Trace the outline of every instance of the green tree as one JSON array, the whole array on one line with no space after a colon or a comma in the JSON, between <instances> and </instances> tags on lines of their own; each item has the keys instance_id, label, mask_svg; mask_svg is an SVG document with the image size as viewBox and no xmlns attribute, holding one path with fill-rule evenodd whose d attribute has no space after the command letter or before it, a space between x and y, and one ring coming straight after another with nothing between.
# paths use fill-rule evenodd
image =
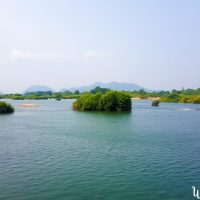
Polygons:
<instances>
[{"instance_id":1,"label":"green tree","mask_svg":"<svg viewBox=\"0 0 200 200\"><path fill-rule=\"evenodd\" d=\"M74 93L75 95L79 95L80 93L79 89L78 91L77 89Z\"/></svg>"}]
</instances>

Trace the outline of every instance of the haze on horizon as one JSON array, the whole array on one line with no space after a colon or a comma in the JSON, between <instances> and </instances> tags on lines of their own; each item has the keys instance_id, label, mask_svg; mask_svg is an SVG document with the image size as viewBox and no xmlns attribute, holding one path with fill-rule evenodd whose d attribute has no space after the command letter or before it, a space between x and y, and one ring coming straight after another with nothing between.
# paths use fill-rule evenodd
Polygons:
<instances>
[{"instance_id":1,"label":"haze on horizon","mask_svg":"<svg viewBox=\"0 0 200 200\"><path fill-rule=\"evenodd\" d=\"M58 1L48 0L32 0L28 1L24 0L0 0L0 68L1 72L0 85L0 92L20 92L32 85L46 85L56 90L79 86L89 85L97 81L106 82L116 81L121 82L131 82L153 90L166 90L186 88L196 88L200 87L199 77L200 71L200 0L194 0L190 1L182 0L154 0L150 1L146 0L126 0L122 1L118 0L62 0Z\"/></svg>"}]
</instances>

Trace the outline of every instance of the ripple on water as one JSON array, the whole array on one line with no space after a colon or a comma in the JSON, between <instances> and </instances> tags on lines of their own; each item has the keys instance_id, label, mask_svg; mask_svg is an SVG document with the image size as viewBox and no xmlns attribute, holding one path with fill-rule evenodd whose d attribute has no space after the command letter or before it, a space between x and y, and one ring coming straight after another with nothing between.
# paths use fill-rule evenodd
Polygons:
<instances>
[{"instance_id":1,"label":"ripple on water","mask_svg":"<svg viewBox=\"0 0 200 200\"><path fill-rule=\"evenodd\" d=\"M199 112L193 112L197 105L173 104L161 103L159 108L153 109L148 101L134 102L132 113L92 113L76 112L71 110L71 100L64 100L60 102L52 101L37 101L38 107L33 109L17 108L15 114L10 116L0 117L0 199L18 200L25 199L40 199L45 200L58 199L62 200L96 199L113 200L132 199L137 200L148 199L152 200L159 199L177 199L185 200L192 199L191 188L195 183L198 187L200 174L200 160L199 156L200 144L200 135Z\"/></svg>"}]
</instances>

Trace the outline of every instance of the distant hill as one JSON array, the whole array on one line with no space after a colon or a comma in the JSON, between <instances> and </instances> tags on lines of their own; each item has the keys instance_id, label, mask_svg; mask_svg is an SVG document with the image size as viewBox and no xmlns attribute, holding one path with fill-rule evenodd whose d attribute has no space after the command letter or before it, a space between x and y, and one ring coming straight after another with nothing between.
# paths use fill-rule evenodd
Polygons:
<instances>
[{"instance_id":1,"label":"distant hill","mask_svg":"<svg viewBox=\"0 0 200 200\"><path fill-rule=\"evenodd\" d=\"M38 85L34 85L36 86L32 86L23 91L23 93L34 92L40 92L38 91L42 92L45 92L50 91L54 92L55 91L51 88L46 86Z\"/></svg>"},{"instance_id":2,"label":"distant hill","mask_svg":"<svg viewBox=\"0 0 200 200\"><path fill-rule=\"evenodd\" d=\"M102 87L103 88L107 88L115 90L133 91L135 90L137 91L141 89L145 89L144 90L149 92L152 91L141 86L131 83L128 83L114 82L115 81L108 83L97 82L91 85L87 86L79 87L75 87L67 89L62 89L61 92L67 91L71 91L74 92L75 90L79 90L80 92L89 91L94 88L98 86Z\"/></svg>"}]
</instances>

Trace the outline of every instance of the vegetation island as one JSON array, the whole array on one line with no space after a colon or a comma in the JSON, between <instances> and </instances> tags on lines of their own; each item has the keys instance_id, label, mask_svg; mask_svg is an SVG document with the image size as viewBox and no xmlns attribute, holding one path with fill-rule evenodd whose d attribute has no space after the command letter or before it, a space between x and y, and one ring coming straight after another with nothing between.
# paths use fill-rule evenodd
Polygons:
<instances>
[{"instance_id":1,"label":"vegetation island","mask_svg":"<svg viewBox=\"0 0 200 200\"><path fill-rule=\"evenodd\" d=\"M9 114L14 112L14 109L12 105L5 102L0 101L0 114Z\"/></svg>"},{"instance_id":2,"label":"vegetation island","mask_svg":"<svg viewBox=\"0 0 200 200\"><path fill-rule=\"evenodd\" d=\"M73 104L73 108L74 110L87 111L130 111L132 106L130 94L120 91L114 91L110 90L110 91L105 92L105 94L99 92L95 94L85 94L80 96Z\"/></svg>"},{"instance_id":3,"label":"vegetation island","mask_svg":"<svg viewBox=\"0 0 200 200\"><path fill-rule=\"evenodd\" d=\"M152 102L152 106L156 107L159 106L160 102L159 100L155 100L153 101Z\"/></svg>"}]
</instances>

